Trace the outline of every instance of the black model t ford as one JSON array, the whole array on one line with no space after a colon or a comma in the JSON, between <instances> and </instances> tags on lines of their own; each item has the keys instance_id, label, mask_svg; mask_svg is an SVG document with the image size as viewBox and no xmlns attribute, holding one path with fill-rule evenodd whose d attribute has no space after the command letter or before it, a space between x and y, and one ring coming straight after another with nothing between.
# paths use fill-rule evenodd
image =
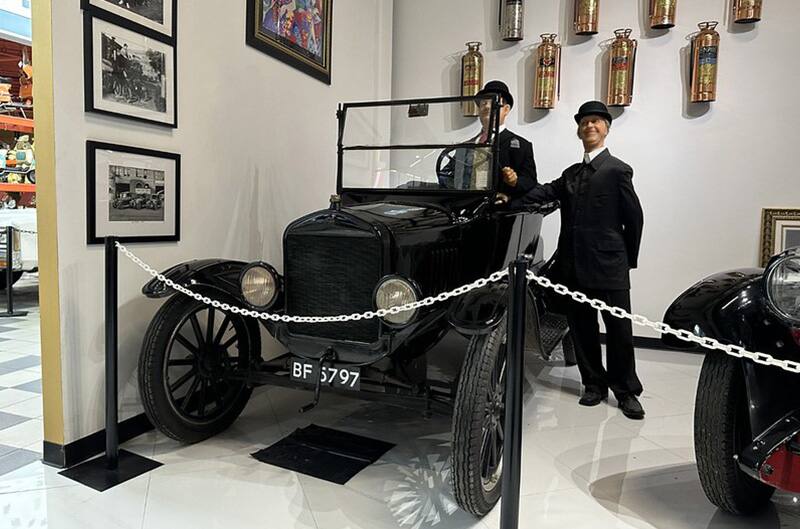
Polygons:
<instances>
[{"instance_id":1,"label":"black model t ford","mask_svg":"<svg viewBox=\"0 0 800 529\"><path fill-rule=\"evenodd\" d=\"M736 514L750 514L765 507L776 489L800 493L800 394L796 386L800 380L800 248L794 248L773 257L766 268L742 269L716 274L694 285L675 300L666 313L665 322L673 327L772 357L784 366L763 365L768 359L737 358L720 351L707 351L701 370L695 402L694 438L696 458L701 484L709 500L721 509ZM671 345L680 346L686 344L666 335L664 340Z\"/></svg>"},{"instance_id":2,"label":"black model t ford","mask_svg":"<svg viewBox=\"0 0 800 529\"><path fill-rule=\"evenodd\" d=\"M293 316L335 316L403 305L446 292L504 269L519 253L529 254L537 270L544 266L539 234L544 211L514 212L495 204L498 142L475 143L478 124L462 121L460 97L421 100L343 104L340 108L337 192L328 208L301 217L287 226L283 238L283 274L268 263L211 259L186 262L163 272L168 279L216 300L256 310ZM335 391L433 410L438 408L453 412L453 478L455 498L463 509L480 516L488 512L500 496L504 414L506 283L495 283L444 302L378 318L332 323L267 322L219 310L176 292L157 278L142 288L147 297L171 297L155 315L145 337L139 365L140 392L148 417L164 434L184 442L198 442L227 428L242 411L255 385L275 385L315 390L314 406L321 391ZM565 356L573 354L565 319L547 311L543 297L530 291L527 330L527 348L547 357L562 341ZM451 330L469 338L459 375L442 381L428 375L428 352ZM261 355L259 321L289 352L266 362ZM491 128L497 138L498 99L490 94Z\"/></svg>"}]
</instances>

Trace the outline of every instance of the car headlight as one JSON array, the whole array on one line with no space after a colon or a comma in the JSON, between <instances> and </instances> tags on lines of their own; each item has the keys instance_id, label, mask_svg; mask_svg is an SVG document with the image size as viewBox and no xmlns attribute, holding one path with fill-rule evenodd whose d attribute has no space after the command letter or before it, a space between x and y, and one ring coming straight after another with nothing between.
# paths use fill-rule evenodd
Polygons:
<instances>
[{"instance_id":1,"label":"car headlight","mask_svg":"<svg viewBox=\"0 0 800 529\"><path fill-rule=\"evenodd\" d=\"M402 278L394 277L390 277L383 280L376 289L375 298L375 304L378 309L387 309L418 301L417 289L408 281ZM384 321L391 324L401 325L409 323L417 313L417 309L404 311L396 314L389 314L383 317Z\"/></svg>"},{"instance_id":2,"label":"car headlight","mask_svg":"<svg viewBox=\"0 0 800 529\"><path fill-rule=\"evenodd\" d=\"M794 324L800 324L800 247L783 253L772 261L765 272L765 283L767 299L771 309L784 319Z\"/></svg>"},{"instance_id":3,"label":"car headlight","mask_svg":"<svg viewBox=\"0 0 800 529\"><path fill-rule=\"evenodd\" d=\"M276 277L273 271L262 263L254 263L245 268L240 277L240 286L242 294L246 302L254 307L265 308L269 307L275 300L277 293L277 282Z\"/></svg>"}]
</instances>

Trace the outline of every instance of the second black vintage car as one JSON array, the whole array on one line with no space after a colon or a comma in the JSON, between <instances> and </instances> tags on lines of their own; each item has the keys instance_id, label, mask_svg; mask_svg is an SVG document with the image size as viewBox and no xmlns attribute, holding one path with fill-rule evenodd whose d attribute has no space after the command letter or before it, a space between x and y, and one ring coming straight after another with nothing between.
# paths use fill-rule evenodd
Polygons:
<instances>
[{"instance_id":1,"label":"second black vintage car","mask_svg":"<svg viewBox=\"0 0 800 529\"><path fill-rule=\"evenodd\" d=\"M737 358L724 352L713 350L707 352L701 369L695 403L694 434L695 453L701 484L709 500L723 510L736 514L751 514L766 507L776 489L800 493L800 394L795 386L800 380L800 374L783 369L780 365L765 365L750 358ZM779 362L792 362L784 367L799 367L800 357L800 248L794 248L773 257L766 269L754 268L733 270L713 275L695 284L674 301L666 313L665 323L703 338L711 338L761 354L760 362L766 361L765 353ZM684 342L667 335L664 340L672 346L686 346Z\"/></svg>"},{"instance_id":2,"label":"second black vintage car","mask_svg":"<svg viewBox=\"0 0 800 529\"><path fill-rule=\"evenodd\" d=\"M252 309L293 316L332 316L400 306L448 291L502 270L519 254L528 254L535 269L544 267L539 231L545 211L515 212L495 205L497 142L476 143L477 125L461 117L462 97L424 100L346 104L340 107L337 192L327 208L302 216L284 230L282 267L260 261L248 263L221 259L197 260L177 265L163 273L170 280L216 300ZM444 302L378 318L332 323L268 322L221 311L176 292L161 281L153 280L142 289L148 297L169 297L148 326L139 364L141 396L149 419L166 435L184 442L198 442L227 428L243 410L254 386L273 385L313 390L316 394L307 409L317 404L322 391L340 392L406 406L418 406L425 413L441 410L452 413L452 455L454 495L461 508L481 517L500 499L504 414L506 315L506 284L503 280ZM530 290L527 331L527 348L547 357L560 343L567 358L574 358L565 318L548 311L545 298ZM429 374L429 351L450 331L468 337L459 374L444 380ZM288 350L283 356L265 362L261 355L259 321ZM498 101L489 95L492 129L497 139Z\"/></svg>"}]
</instances>

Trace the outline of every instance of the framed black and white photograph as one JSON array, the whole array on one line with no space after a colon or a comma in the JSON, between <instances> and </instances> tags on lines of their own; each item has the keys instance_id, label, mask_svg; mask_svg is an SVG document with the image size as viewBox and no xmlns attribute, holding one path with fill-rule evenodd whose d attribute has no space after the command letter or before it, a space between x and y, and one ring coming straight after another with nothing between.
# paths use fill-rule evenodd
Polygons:
<instances>
[{"instance_id":1,"label":"framed black and white photograph","mask_svg":"<svg viewBox=\"0 0 800 529\"><path fill-rule=\"evenodd\" d=\"M120 145L87 141L87 244L101 244L105 236L118 236L121 241L138 242L178 241L180 236L180 155L176 154Z\"/></svg>"},{"instance_id":2,"label":"framed black and white photograph","mask_svg":"<svg viewBox=\"0 0 800 529\"><path fill-rule=\"evenodd\" d=\"M85 110L171 127L177 127L177 111L176 56L174 46L166 42L145 36L102 19L96 18L87 13L85 17Z\"/></svg>"},{"instance_id":3,"label":"framed black and white photograph","mask_svg":"<svg viewBox=\"0 0 800 529\"><path fill-rule=\"evenodd\" d=\"M771 257L793 247L800 247L800 209L772 208L765 208L762 212L761 235L761 266L765 268Z\"/></svg>"},{"instance_id":4,"label":"framed black and white photograph","mask_svg":"<svg viewBox=\"0 0 800 529\"><path fill-rule=\"evenodd\" d=\"M177 0L81 0L83 9L104 17L117 24L140 33L162 35L169 38L174 43L176 35L177 21Z\"/></svg>"}]
</instances>

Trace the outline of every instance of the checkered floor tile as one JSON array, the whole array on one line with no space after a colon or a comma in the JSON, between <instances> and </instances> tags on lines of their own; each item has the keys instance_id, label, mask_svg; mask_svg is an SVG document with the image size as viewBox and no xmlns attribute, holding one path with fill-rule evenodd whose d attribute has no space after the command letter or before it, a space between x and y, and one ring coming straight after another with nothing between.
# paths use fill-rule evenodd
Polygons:
<instances>
[{"instance_id":1,"label":"checkered floor tile","mask_svg":"<svg viewBox=\"0 0 800 529\"><path fill-rule=\"evenodd\" d=\"M14 285L14 307L16 311L28 311L27 316L0 319L0 475L7 474L41 458L43 435L42 431L41 360L39 334L38 274L26 274ZM5 290L0 295L0 314L5 311Z\"/></svg>"}]
</instances>

